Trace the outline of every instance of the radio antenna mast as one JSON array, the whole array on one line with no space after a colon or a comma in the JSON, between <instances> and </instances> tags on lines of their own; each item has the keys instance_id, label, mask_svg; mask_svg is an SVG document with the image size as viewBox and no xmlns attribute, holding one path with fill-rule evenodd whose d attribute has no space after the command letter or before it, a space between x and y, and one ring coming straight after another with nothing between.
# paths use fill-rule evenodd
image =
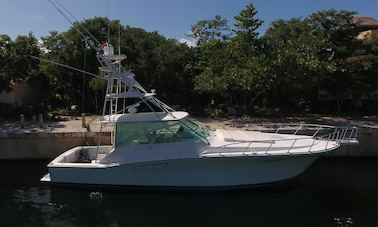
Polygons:
<instances>
[{"instance_id":1,"label":"radio antenna mast","mask_svg":"<svg viewBox=\"0 0 378 227\"><path fill-rule=\"evenodd\" d=\"M108 4L107 7L108 5L107 12L108 25L107 28L108 26L107 30L108 28L107 34L108 44L110 44L110 0L108 0Z\"/></svg>"},{"instance_id":2,"label":"radio antenna mast","mask_svg":"<svg viewBox=\"0 0 378 227\"><path fill-rule=\"evenodd\" d=\"M83 32L76 26L74 25L76 24L94 41L96 45L95 46L92 42L88 42L89 45L97 51L101 51L102 50L98 47L102 44L79 22L77 18L73 15L57 0L48 0L57 10L72 26L83 38L87 40L88 38L89 37L85 36ZM66 15L68 14L71 18L71 19ZM65 11L66 13L62 12Z\"/></svg>"},{"instance_id":3,"label":"radio antenna mast","mask_svg":"<svg viewBox=\"0 0 378 227\"><path fill-rule=\"evenodd\" d=\"M121 52L121 23L120 12L121 4L120 0L118 0L118 53L120 56Z\"/></svg>"}]
</instances>

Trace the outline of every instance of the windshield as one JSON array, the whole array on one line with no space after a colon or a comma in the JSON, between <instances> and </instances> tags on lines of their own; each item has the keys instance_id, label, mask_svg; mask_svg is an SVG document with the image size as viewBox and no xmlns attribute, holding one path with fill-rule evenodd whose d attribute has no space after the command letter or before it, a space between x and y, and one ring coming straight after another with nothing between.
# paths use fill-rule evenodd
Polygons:
<instances>
[{"instance_id":1,"label":"windshield","mask_svg":"<svg viewBox=\"0 0 378 227\"><path fill-rule=\"evenodd\" d=\"M157 143L169 143L189 141L195 142L208 137L208 132L193 122L189 120L185 120L183 121L173 121L151 122L123 122L117 123L116 128L116 132L115 141L116 147L123 145L152 144Z\"/></svg>"},{"instance_id":2,"label":"windshield","mask_svg":"<svg viewBox=\"0 0 378 227\"><path fill-rule=\"evenodd\" d=\"M198 136L204 139L205 139L210 136L209 132L194 121L188 118L186 118L180 121L183 126L185 126L191 131Z\"/></svg>"}]
</instances>

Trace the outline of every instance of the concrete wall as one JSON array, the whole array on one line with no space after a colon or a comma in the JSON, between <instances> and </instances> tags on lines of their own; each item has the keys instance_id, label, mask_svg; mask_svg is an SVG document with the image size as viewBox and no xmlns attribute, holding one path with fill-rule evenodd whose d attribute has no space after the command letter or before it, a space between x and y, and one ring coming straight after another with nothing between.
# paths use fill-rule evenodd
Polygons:
<instances>
[{"instance_id":1,"label":"concrete wall","mask_svg":"<svg viewBox=\"0 0 378 227\"><path fill-rule=\"evenodd\" d=\"M99 135L101 138L101 144L110 144L110 132L105 132L101 133L97 132L73 132L69 133L30 133L26 134L4 135L0 136L0 160L15 159L52 159L67 150L76 146L87 145L97 145ZM378 156L378 130L360 128L358 138L361 144L357 145L343 146L336 150L324 156L341 157L369 157Z\"/></svg>"},{"instance_id":2,"label":"concrete wall","mask_svg":"<svg viewBox=\"0 0 378 227\"><path fill-rule=\"evenodd\" d=\"M0 160L15 159L52 159L67 150L74 147L88 144L89 145L98 145L98 135L101 139L101 144L110 144L110 133L105 132L101 133L87 132L78 132L72 133L32 133L24 134L4 135L0 136Z\"/></svg>"}]
</instances>

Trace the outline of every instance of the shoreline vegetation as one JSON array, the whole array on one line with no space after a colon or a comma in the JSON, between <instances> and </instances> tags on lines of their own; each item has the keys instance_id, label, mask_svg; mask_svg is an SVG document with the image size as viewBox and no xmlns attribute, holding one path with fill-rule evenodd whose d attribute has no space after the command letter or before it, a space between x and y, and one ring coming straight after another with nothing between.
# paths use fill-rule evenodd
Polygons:
<instances>
[{"instance_id":1,"label":"shoreline vegetation","mask_svg":"<svg viewBox=\"0 0 378 227\"><path fill-rule=\"evenodd\" d=\"M107 29L109 24L111 44L118 50L118 28L121 32L121 52L127 56L124 66L132 70L137 75L136 79L148 89L156 89L158 98L178 109L183 109L197 116L214 118L223 117L298 115L316 113L323 115L360 116L377 114L378 104L378 38L374 36L364 39L356 39L361 30L355 18L356 12L329 10L316 12L304 18L296 18L274 21L264 34L259 34L258 29L262 23L254 6L250 3L235 16L235 24L231 25L228 20L218 15L211 19L200 20L192 26L191 38L196 39L196 46L191 47L172 39L168 39L156 32L147 32L142 29L119 24L117 20L110 21L102 17L92 18L79 22L99 40L107 40ZM99 74L95 51L90 49L73 27L64 32L53 31L38 40L33 34L21 35L13 40L7 35L0 35L0 91L9 92L16 83L23 83L31 88L31 92L20 103L0 104L0 118L4 119L19 118L19 114L24 114L26 118L43 113L45 117L66 114L72 105L78 105L81 112L100 115L105 86L102 80L31 58L35 56L79 68L95 74Z\"/></svg>"}]
</instances>

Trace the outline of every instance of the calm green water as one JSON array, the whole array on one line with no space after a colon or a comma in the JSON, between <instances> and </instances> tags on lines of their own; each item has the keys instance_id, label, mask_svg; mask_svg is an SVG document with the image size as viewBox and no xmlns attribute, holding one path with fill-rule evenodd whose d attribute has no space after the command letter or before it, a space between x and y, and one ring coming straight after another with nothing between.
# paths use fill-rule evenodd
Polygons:
<instances>
[{"instance_id":1,"label":"calm green water","mask_svg":"<svg viewBox=\"0 0 378 227\"><path fill-rule=\"evenodd\" d=\"M263 188L244 191L221 193L180 193L109 191L110 190L53 188L39 183L39 179L46 171L45 167L47 161L1 162L0 167L1 174L0 193L0 226L302 226L378 226L378 159L327 159L318 161L303 174L295 180L289 183Z\"/></svg>"}]
</instances>

